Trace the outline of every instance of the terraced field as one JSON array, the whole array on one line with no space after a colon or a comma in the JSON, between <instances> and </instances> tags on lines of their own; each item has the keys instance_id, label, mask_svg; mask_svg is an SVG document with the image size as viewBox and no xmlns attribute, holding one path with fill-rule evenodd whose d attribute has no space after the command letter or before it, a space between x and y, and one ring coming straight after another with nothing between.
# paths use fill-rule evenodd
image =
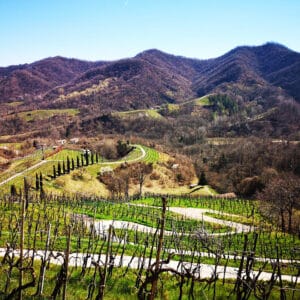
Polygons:
<instances>
[{"instance_id":1,"label":"terraced field","mask_svg":"<svg viewBox=\"0 0 300 300\"><path fill-rule=\"evenodd\" d=\"M145 157L143 159L144 162L149 163L156 163L159 159L159 152L152 148L146 147L147 146L142 146L146 153Z\"/></svg>"}]
</instances>

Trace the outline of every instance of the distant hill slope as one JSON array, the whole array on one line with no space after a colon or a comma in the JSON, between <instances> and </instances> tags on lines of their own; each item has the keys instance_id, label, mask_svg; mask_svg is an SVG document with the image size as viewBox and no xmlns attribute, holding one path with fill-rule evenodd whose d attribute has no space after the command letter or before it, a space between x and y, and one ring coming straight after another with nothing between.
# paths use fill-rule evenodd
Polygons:
<instances>
[{"instance_id":1,"label":"distant hill slope","mask_svg":"<svg viewBox=\"0 0 300 300\"><path fill-rule=\"evenodd\" d=\"M110 62L89 62L59 57L45 59L28 65L12 66L5 68L0 68L0 102L22 99L30 102L34 102L44 107L85 107L90 105L99 110L126 110L151 107L165 103L173 103L180 102L193 97L215 92L228 93L236 96L243 101L255 100L262 97L267 106L292 97L300 103L300 54L278 44L268 43L262 46L252 47L245 46L236 48L218 58L206 60L192 59L168 54L154 49L143 52L132 58Z\"/></svg>"},{"instance_id":2,"label":"distant hill slope","mask_svg":"<svg viewBox=\"0 0 300 300\"><path fill-rule=\"evenodd\" d=\"M281 45L272 43L268 43L264 45L256 47L238 47L218 58L210 60L207 64L199 73L198 77L194 83L193 88L200 95L206 94L224 83L242 83L246 85L256 84L270 86L274 86L282 88L290 95L300 102L300 91L299 87L300 81L300 54L289 49Z\"/></svg>"},{"instance_id":3,"label":"distant hill slope","mask_svg":"<svg viewBox=\"0 0 300 300\"><path fill-rule=\"evenodd\" d=\"M185 76L171 71L167 68L151 63L146 60L139 58L131 58L122 60L103 66L89 70L79 77L70 82L64 86L64 95L59 96L59 89L54 89L46 96L46 100L51 102L54 106L69 106L76 107L83 103L88 105L98 103L100 107L106 109L121 110L143 108L159 105L165 102L172 102L191 97L194 93L191 89L191 80Z\"/></svg>"},{"instance_id":4,"label":"distant hill slope","mask_svg":"<svg viewBox=\"0 0 300 300\"><path fill-rule=\"evenodd\" d=\"M55 87L59 86L68 82L75 78L82 73L92 67L104 64L103 62L90 62L60 57L54 57L52 58L48 58L29 64L15 66L11 66L6 68L0 68L0 102L11 100L30 98L37 96L43 96L46 92Z\"/></svg>"}]
</instances>

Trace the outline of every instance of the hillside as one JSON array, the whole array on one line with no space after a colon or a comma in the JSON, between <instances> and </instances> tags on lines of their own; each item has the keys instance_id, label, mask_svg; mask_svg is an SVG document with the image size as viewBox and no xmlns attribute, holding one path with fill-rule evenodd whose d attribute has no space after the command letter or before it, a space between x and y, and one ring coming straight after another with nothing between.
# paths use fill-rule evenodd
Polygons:
<instances>
[{"instance_id":1,"label":"hillside","mask_svg":"<svg viewBox=\"0 0 300 300\"><path fill-rule=\"evenodd\" d=\"M103 109L123 110L149 107L167 102L172 102L189 97L194 94L191 88L191 81L187 78L170 70L150 63L140 58L132 58L115 62L89 70L82 75L64 86L64 93L60 95L60 89L55 89L46 95L45 100L51 105L57 107L73 106L79 107L85 104L96 104Z\"/></svg>"},{"instance_id":2,"label":"hillside","mask_svg":"<svg viewBox=\"0 0 300 300\"><path fill-rule=\"evenodd\" d=\"M192 59L169 54L153 49L140 53L136 57L112 62L89 62L59 57L49 58L30 64L0 68L0 102L24 100L28 103L33 103L45 108L49 107L53 108L68 107L81 108L91 104L94 111L113 110L124 110L146 108L167 103L179 103L188 99L214 92L229 93L241 98L242 101L255 100L260 97L259 93L253 93L257 88L264 92L264 99L269 107L285 99L293 98L300 102L300 54L278 44L268 43L261 46L251 47L245 46L236 48L218 58L206 60Z\"/></svg>"},{"instance_id":3,"label":"hillside","mask_svg":"<svg viewBox=\"0 0 300 300\"><path fill-rule=\"evenodd\" d=\"M258 85L258 86L270 89L270 94L274 94L271 90L275 87L279 88L276 92L283 94L282 88L285 93L293 97L300 102L299 84L300 76L299 70L300 58L300 54L292 51L285 47L278 44L268 43L258 47L238 47L218 58L208 61L207 65L199 73L198 78L194 81L193 89L197 91L198 95L203 95L219 88L227 84L235 84L239 83L248 86Z\"/></svg>"},{"instance_id":4,"label":"hillside","mask_svg":"<svg viewBox=\"0 0 300 300\"><path fill-rule=\"evenodd\" d=\"M5 68L0 68L0 102L4 102L10 100L26 100L28 101L34 98L40 101L43 97L44 93L55 87L59 86L75 78L80 74L94 66L102 65L102 62L92 62L82 61L74 59L70 59L57 56L58 57L47 58L33 63L16 66L12 66Z\"/></svg>"}]
</instances>

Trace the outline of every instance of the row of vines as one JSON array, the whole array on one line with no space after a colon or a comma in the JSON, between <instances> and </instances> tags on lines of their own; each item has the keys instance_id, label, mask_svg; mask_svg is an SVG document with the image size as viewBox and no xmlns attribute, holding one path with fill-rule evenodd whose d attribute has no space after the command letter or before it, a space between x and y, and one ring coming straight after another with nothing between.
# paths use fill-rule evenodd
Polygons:
<instances>
[{"instance_id":1,"label":"row of vines","mask_svg":"<svg viewBox=\"0 0 300 300\"><path fill-rule=\"evenodd\" d=\"M198 207L209 206L224 212L235 209L235 205L240 206L240 213L247 215L252 214L253 220L258 218L255 208L251 203L222 199L200 199L196 200L179 198L155 197L129 202L111 202L106 199L75 196L42 195L28 194L13 196L0 196L0 299L40 299L44 297L54 299L150 299L158 298L171 299L248 299L299 299L300 295L299 273L300 269L300 244L298 236L285 234L263 225L248 233L235 233L231 229L202 221L191 219L171 212L168 207L174 204L184 206L188 203ZM144 227L133 227L133 223ZM145 207L145 203L153 204Z\"/></svg>"}]
</instances>

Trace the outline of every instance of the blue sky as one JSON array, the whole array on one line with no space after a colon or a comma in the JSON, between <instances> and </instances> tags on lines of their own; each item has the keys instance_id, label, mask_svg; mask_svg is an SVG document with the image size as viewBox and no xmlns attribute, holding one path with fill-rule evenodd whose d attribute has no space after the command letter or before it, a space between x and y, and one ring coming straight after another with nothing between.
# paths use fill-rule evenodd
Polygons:
<instances>
[{"instance_id":1,"label":"blue sky","mask_svg":"<svg viewBox=\"0 0 300 300\"><path fill-rule=\"evenodd\" d=\"M46 57L59 55L67 57L73 57L88 60L110 60L133 56L146 49L156 48L169 53L202 59L220 56L238 45L259 45L269 41L279 42L300 53L300 1L294 0L117 0L0 0L0 66L32 62Z\"/></svg>"}]
</instances>

